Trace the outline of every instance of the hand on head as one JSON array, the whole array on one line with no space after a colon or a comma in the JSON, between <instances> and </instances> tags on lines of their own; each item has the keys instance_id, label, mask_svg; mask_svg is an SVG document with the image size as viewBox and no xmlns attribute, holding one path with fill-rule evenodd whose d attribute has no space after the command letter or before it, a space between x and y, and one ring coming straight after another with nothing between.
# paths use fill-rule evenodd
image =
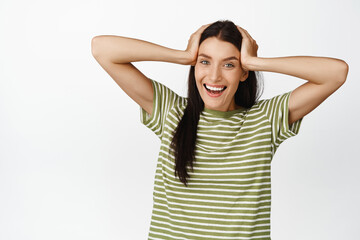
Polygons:
<instances>
[{"instance_id":1,"label":"hand on head","mask_svg":"<svg viewBox=\"0 0 360 240\"><path fill-rule=\"evenodd\" d=\"M241 53L240 51L241 58L240 60L243 68L245 71L249 71L249 60L255 57L256 59L257 55L258 46L256 42L245 29L242 28L237 25L236 25L242 36L243 37L241 47Z\"/></svg>"},{"instance_id":2,"label":"hand on head","mask_svg":"<svg viewBox=\"0 0 360 240\"><path fill-rule=\"evenodd\" d=\"M195 32L191 35L189 40L188 41L187 49L184 51L187 53L188 57L188 65L193 65L193 67L196 63L198 52L200 38L202 33L211 23L209 24L203 25Z\"/></svg>"}]
</instances>

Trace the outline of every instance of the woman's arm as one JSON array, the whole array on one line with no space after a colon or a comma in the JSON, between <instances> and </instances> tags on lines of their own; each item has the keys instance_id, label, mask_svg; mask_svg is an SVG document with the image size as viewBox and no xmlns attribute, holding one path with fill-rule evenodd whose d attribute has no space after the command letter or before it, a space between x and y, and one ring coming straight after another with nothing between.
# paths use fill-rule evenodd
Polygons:
<instances>
[{"instance_id":1,"label":"woman's arm","mask_svg":"<svg viewBox=\"0 0 360 240\"><path fill-rule=\"evenodd\" d=\"M256 71L264 71L280 73L293 76L307 80L315 84L339 83L343 84L346 79L348 71L348 66L346 62L342 60L338 59L325 57L303 56L291 56L289 57L267 58L260 58L258 57L249 59L246 64L251 70Z\"/></svg>"},{"instance_id":2,"label":"woman's arm","mask_svg":"<svg viewBox=\"0 0 360 240\"><path fill-rule=\"evenodd\" d=\"M120 64L141 61L159 61L175 63L185 65L195 64L196 63L199 40L204 29L211 24L207 24L201 26L197 31L192 34L188 41L188 45L186 50L176 50L143 40L121 36L107 35L101 35L93 38L91 44L92 55L96 58L105 58L113 63Z\"/></svg>"},{"instance_id":3,"label":"woman's arm","mask_svg":"<svg viewBox=\"0 0 360 240\"><path fill-rule=\"evenodd\" d=\"M91 44L91 52L95 59L100 65L111 77L121 89L143 109L150 115L152 115L153 109L153 87L150 79L135 67L131 62L140 61L162 61L182 64L186 63L184 51L176 50L168 48L155 44L141 40L118 36L112 36L105 35L93 37Z\"/></svg>"},{"instance_id":4,"label":"woman's arm","mask_svg":"<svg viewBox=\"0 0 360 240\"><path fill-rule=\"evenodd\" d=\"M297 77L309 81L294 89L292 92L289 99L289 125L305 116L317 107L327 98L332 94L345 82L348 72L349 67L345 61L339 59L324 57L302 56L283 57L273 58L263 58L257 57L257 52L258 46L255 41L246 30L238 26L238 28L243 38L242 44L241 57L242 65L245 71L264 71L281 73Z\"/></svg>"},{"instance_id":5,"label":"woman's arm","mask_svg":"<svg viewBox=\"0 0 360 240\"><path fill-rule=\"evenodd\" d=\"M91 46L92 55L101 66L114 80L125 93L137 103L147 112L151 115L153 110L153 90L151 81L130 62L140 61L162 61L187 65L196 63L199 40L202 32L209 24L201 27L194 33L190 37L186 51L172 49L149 42L142 40L119 36L105 35L97 36L92 39Z\"/></svg>"},{"instance_id":6,"label":"woman's arm","mask_svg":"<svg viewBox=\"0 0 360 240\"><path fill-rule=\"evenodd\" d=\"M323 57L303 56L293 56L291 57L267 58L253 58L248 60L248 68L257 71L261 71L276 72L301 78L309 81L294 89L292 92L289 99L289 125L311 112L339 88L345 82L348 72L348 67L347 63L339 59Z\"/></svg>"},{"instance_id":7,"label":"woman's arm","mask_svg":"<svg viewBox=\"0 0 360 240\"><path fill-rule=\"evenodd\" d=\"M107 35L102 35L92 38L92 53L94 57L105 58L113 63L118 63L116 64L143 61L159 61L175 63L184 65L188 63L188 56L185 51L172 49L153 43L138 39L119 36Z\"/></svg>"}]
</instances>

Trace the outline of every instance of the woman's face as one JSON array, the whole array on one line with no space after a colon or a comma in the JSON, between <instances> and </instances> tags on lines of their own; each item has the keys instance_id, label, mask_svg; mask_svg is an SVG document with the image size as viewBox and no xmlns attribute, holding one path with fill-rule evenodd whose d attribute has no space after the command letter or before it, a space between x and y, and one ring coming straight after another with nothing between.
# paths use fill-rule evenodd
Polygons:
<instances>
[{"instance_id":1,"label":"woman's face","mask_svg":"<svg viewBox=\"0 0 360 240\"><path fill-rule=\"evenodd\" d=\"M198 90L206 108L221 111L230 111L240 108L235 103L234 97L240 80L241 81L247 80L248 72L244 72L241 67L239 50L232 44L228 42L220 40L215 37L210 37L203 41L199 47L197 61L195 67L195 77ZM214 92L206 88L215 87Z\"/></svg>"}]
</instances>

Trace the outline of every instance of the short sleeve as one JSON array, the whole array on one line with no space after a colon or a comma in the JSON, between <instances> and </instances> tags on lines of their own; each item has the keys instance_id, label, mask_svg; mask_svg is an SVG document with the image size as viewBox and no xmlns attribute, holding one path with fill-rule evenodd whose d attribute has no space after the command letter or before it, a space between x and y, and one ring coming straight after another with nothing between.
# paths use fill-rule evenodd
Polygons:
<instances>
[{"instance_id":1,"label":"short sleeve","mask_svg":"<svg viewBox=\"0 0 360 240\"><path fill-rule=\"evenodd\" d=\"M266 112L268 118L271 125L272 143L272 151L274 155L279 145L287 139L298 134L303 118L296 121L289 125L288 121L289 111L289 99L292 91L291 91L278 95L272 98L263 100L263 106Z\"/></svg>"},{"instance_id":2,"label":"short sleeve","mask_svg":"<svg viewBox=\"0 0 360 240\"><path fill-rule=\"evenodd\" d=\"M152 79L150 79L152 83L153 91L153 106L152 115L148 114L140 105L140 120L142 124L143 124L151 130L161 139L164 129L165 122L170 109L176 105L184 98L180 96L166 86Z\"/></svg>"}]
</instances>

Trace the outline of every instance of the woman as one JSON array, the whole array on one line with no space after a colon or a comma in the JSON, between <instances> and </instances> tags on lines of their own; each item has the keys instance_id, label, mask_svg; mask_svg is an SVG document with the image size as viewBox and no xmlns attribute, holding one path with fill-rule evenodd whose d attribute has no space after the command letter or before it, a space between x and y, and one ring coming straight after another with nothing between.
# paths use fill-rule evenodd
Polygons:
<instances>
[{"instance_id":1,"label":"woman","mask_svg":"<svg viewBox=\"0 0 360 240\"><path fill-rule=\"evenodd\" d=\"M92 39L92 54L103 68L130 97L140 105L141 121L160 138L161 143L154 185L153 207L149 239L270 239L271 182L270 178L271 160L280 144L288 138L297 135L303 117L314 109L344 83L348 72L348 65L342 60L331 58L303 56L271 58L257 58L257 44L247 31L230 21L219 21L203 26L190 36L186 51L171 49L141 40L117 36L97 36ZM181 97L164 85L145 76L130 63L136 61L161 61L187 65L191 65L188 84L188 98ZM254 72L265 71L286 74L307 80L307 82L293 90L268 99L258 101L260 92L258 75Z\"/></svg>"}]
</instances>

